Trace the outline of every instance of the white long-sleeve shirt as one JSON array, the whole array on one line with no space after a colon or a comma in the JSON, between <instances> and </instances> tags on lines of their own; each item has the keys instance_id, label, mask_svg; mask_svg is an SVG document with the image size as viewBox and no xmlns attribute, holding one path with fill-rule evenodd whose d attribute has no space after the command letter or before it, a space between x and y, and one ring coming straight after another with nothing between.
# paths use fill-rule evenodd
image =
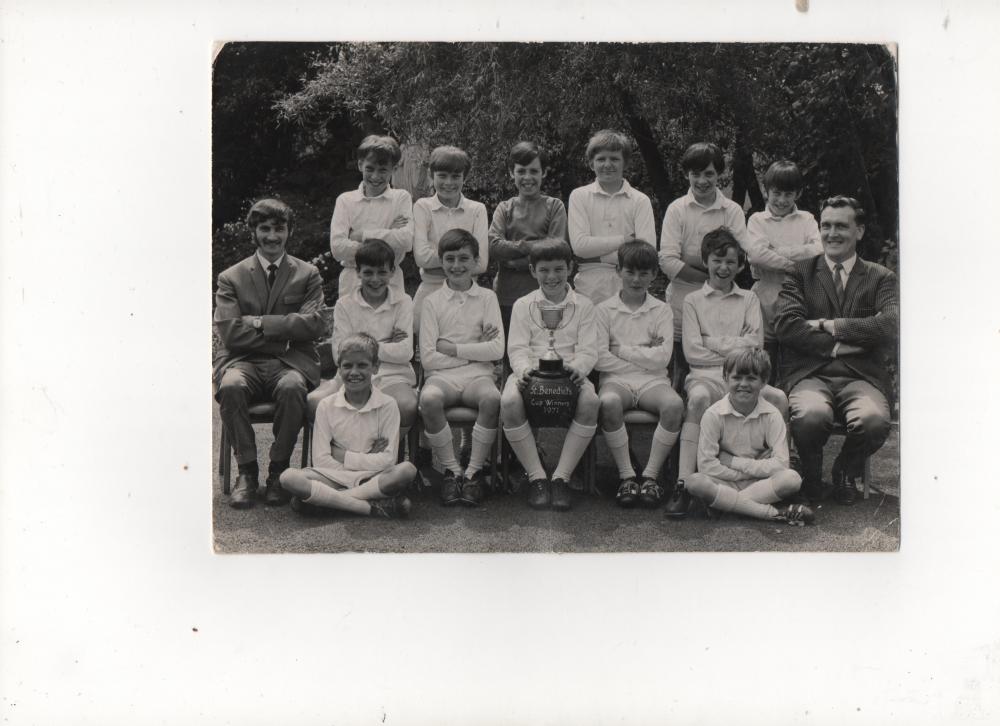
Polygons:
<instances>
[{"instance_id":1,"label":"white long-sleeve shirt","mask_svg":"<svg viewBox=\"0 0 1000 726\"><path fill-rule=\"evenodd\" d=\"M751 479L764 479L789 468L789 457L785 425L781 415L774 406L762 398L758 398L757 406L745 417L733 408L729 396L727 395L708 408L702 419L698 447L698 472L714 478L733 482ZM719 461L719 453L726 453L734 457L729 467Z\"/></svg>"},{"instance_id":2,"label":"white long-sleeve shirt","mask_svg":"<svg viewBox=\"0 0 1000 726\"><path fill-rule=\"evenodd\" d=\"M340 295L348 294L361 285L356 272L355 255L361 243L350 239L349 235L352 230L361 230L363 239L383 239L395 252L395 271L390 284L400 293L404 292L402 271L400 265L406 253L412 249L414 232L412 213L412 200L408 191L389 187L378 197L365 197L363 182L357 189L342 193L337 198L330 227L330 239L331 253L344 267L339 280ZM395 229L391 228L392 221L401 216L408 220L406 225Z\"/></svg>"},{"instance_id":3,"label":"white long-sleeve shirt","mask_svg":"<svg viewBox=\"0 0 1000 726\"><path fill-rule=\"evenodd\" d=\"M484 375L493 375L493 362L503 357L505 342L499 304L493 291L479 286L474 282L468 291L453 290L447 283L424 299L420 323L420 349L422 366L427 374L443 370L469 366L481 369ZM455 357L437 351L437 344L441 338L455 344L457 348ZM482 332L487 325L493 325L500 333L489 341L481 341Z\"/></svg>"},{"instance_id":4,"label":"white long-sleeve shirt","mask_svg":"<svg viewBox=\"0 0 1000 726\"><path fill-rule=\"evenodd\" d=\"M389 287L386 301L374 308L365 301L360 288L345 296L340 297L335 305L332 344L335 360L338 344L351 334L366 333L379 341L379 365L378 377L401 376L415 386L416 378L411 363L413 355L413 304L409 296ZM382 342L391 336L394 327L407 332L407 338L397 342Z\"/></svg>"},{"instance_id":5,"label":"white long-sleeve shirt","mask_svg":"<svg viewBox=\"0 0 1000 726\"><path fill-rule=\"evenodd\" d=\"M483 204L461 197L457 206L453 208L445 206L436 195L415 201L413 208L414 227L413 248L414 260L419 267L422 280L434 283L442 282L445 278L438 253L438 243L442 235L450 229L459 228L471 232L477 241L479 249L478 264L472 276L479 275L486 271L489 260L488 219L486 208Z\"/></svg>"},{"instance_id":6,"label":"white long-sleeve shirt","mask_svg":"<svg viewBox=\"0 0 1000 726\"><path fill-rule=\"evenodd\" d=\"M763 346L762 318L759 301L752 291L744 290L734 283L732 288L727 294L715 289L706 281L701 288L688 295L684 301L682 345L685 356L692 369L709 369L720 376L725 358L732 351L740 348L759 347Z\"/></svg>"},{"instance_id":7,"label":"white long-sleeve shirt","mask_svg":"<svg viewBox=\"0 0 1000 726\"><path fill-rule=\"evenodd\" d=\"M561 303L549 301L539 289L518 299L513 305L508 340L508 355L513 375L522 377L527 371L537 369L539 358L548 350L549 330L538 326L538 312L532 312L532 304L540 302L546 306L572 308L566 312L567 317L572 314L562 329L555 331L555 352L568 364L572 364L586 376L593 368L597 359L597 328L594 322L594 307L588 298L577 294L567 284L567 295Z\"/></svg>"},{"instance_id":8,"label":"white long-sleeve shirt","mask_svg":"<svg viewBox=\"0 0 1000 726\"><path fill-rule=\"evenodd\" d=\"M623 374L638 373L666 375L673 348L673 314L669 305L648 294L641 306L633 311L621 299L619 295L615 295L599 304L596 309L596 320L598 340L598 357L596 367L602 374L602 382L608 374ZM648 344L655 337L663 337L663 343L652 347Z\"/></svg>"},{"instance_id":9,"label":"white long-sleeve shirt","mask_svg":"<svg viewBox=\"0 0 1000 726\"><path fill-rule=\"evenodd\" d=\"M398 447L400 414L394 399L374 387L366 404L360 408L356 408L346 400L343 388L320 402L316 413L312 448L314 469L344 486L354 486L361 480L396 465ZM389 444L383 452L367 453L377 438L385 438ZM344 450L343 462L336 461L332 453L334 445Z\"/></svg>"}]
</instances>

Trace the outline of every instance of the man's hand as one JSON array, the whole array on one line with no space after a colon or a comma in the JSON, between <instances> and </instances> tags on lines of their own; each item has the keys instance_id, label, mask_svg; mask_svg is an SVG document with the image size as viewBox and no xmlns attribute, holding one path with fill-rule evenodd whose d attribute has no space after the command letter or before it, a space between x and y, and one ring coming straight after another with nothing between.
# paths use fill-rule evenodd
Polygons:
<instances>
[{"instance_id":1,"label":"man's hand","mask_svg":"<svg viewBox=\"0 0 1000 726\"><path fill-rule=\"evenodd\" d=\"M457 345L445 339L441 338L437 340L436 348L437 352L453 357L457 357Z\"/></svg>"},{"instance_id":2,"label":"man's hand","mask_svg":"<svg viewBox=\"0 0 1000 726\"><path fill-rule=\"evenodd\" d=\"M480 338L480 342L486 342L495 339L500 333L499 329L491 324L488 324L483 327Z\"/></svg>"},{"instance_id":3,"label":"man's hand","mask_svg":"<svg viewBox=\"0 0 1000 726\"><path fill-rule=\"evenodd\" d=\"M398 215L389 226L390 229L397 229L405 227L409 222L409 218L404 215Z\"/></svg>"},{"instance_id":4,"label":"man's hand","mask_svg":"<svg viewBox=\"0 0 1000 726\"><path fill-rule=\"evenodd\" d=\"M364 241L363 238L363 231L359 230L351 229L348 236L350 240L360 243Z\"/></svg>"},{"instance_id":5,"label":"man's hand","mask_svg":"<svg viewBox=\"0 0 1000 726\"><path fill-rule=\"evenodd\" d=\"M367 453L371 454L380 453L387 450L389 444L388 439L381 437L374 438L374 440L370 448Z\"/></svg>"},{"instance_id":6,"label":"man's hand","mask_svg":"<svg viewBox=\"0 0 1000 726\"><path fill-rule=\"evenodd\" d=\"M564 363L564 369L569 375L572 382L578 386L582 385L586 379L586 375L579 369L570 363Z\"/></svg>"},{"instance_id":7,"label":"man's hand","mask_svg":"<svg viewBox=\"0 0 1000 726\"><path fill-rule=\"evenodd\" d=\"M400 342L406 339L408 336L407 332L401 329L394 327L389 336L379 341L385 343L393 343Z\"/></svg>"}]
</instances>

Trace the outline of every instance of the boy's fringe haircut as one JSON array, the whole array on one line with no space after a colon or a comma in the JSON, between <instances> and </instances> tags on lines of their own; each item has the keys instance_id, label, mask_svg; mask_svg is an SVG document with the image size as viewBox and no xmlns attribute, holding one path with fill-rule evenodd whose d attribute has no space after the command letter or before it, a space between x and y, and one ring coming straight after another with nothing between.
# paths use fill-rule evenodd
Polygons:
<instances>
[{"instance_id":1,"label":"boy's fringe haircut","mask_svg":"<svg viewBox=\"0 0 1000 726\"><path fill-rule=\"evenodd\" d=\"M547 238L533 243L529 255L529 261L532 267L544 261L553 261L562 260L571 266L573 259L573 253L571 248L568 243L561 239L553 238Z\"/></svg>"},{"instance_id":2,"label":"boy's fringe haircut","mask_svg":"<svg viewBox=\"0 0 1000 726\"><path fill-rule=\"evenodd\" d=\"M617 253L619 268L627 268L635 270L650 270L657 271L659 267L658 255L653 245L644 240L637 239L620 245Z\"/></svg>"},{"instance_id":3,"label":"boy's fringe haircut","mask_svg":"<svg viewBox=\"0 0 1000 726\"><path fill-rule=\"evenodd\" d=\"M763 180L765 190L773 190L785 192L800 192L803 186L803 177L800 169L794 162L787 160L779 160L771 164L765 173Z\"/></svg>"},{"instance_id":4,"label":"boy's fringe haircut","mask_svg":"<svg viewBox=\"0 0 1000 726\"><path fill-rule=\"evenodd\" d=\"M439 258L443 257L446 252L451 252L460 250L464 248L469 249L474 258L478 259L479 255L479 246L476 237L470 232L466 230L458 228L453 228L444 233L441 237L438 243L438 254Z\"/></svg>"},{"instance_id":5,"label":"boy's fringe haircut","mask_svg":"<svg viewBox=\"0 0 1000 726\"><path fill-rule=\"evenodd\" d=\"M373 337L365 333L356 333L348 336L339 343L337 351L337 363L339 365L345 355L352 352L361 352L365 354L373 365L378 363L378 354L379 344Z\"/></svg>"},{"instance_id":6,"label":"boy's fringe haircut","mask_svg":"<svg viewBox=\"0 0 1000 726\"><path fill-rule=\"evenodd\" d=\"M762 381L766 382L770 376L771 368L770 358L766 352L760 348L742 348L728 354L723 365L723 376L727 379L733 374L752 374L758 376Z\"/></svg>"},{"instance_id":7,"label":"boy's fringe haircut","mask_svg":"<svg viewBox=\"0 0 1000 726\"><path fill-rule=\"evenodd\" d=\"M390 245L380 238L369 238L360 245L355 254L355 262L358 269L363 265L377 268L386 267L393 271L395 267L395 254Z\"/></svg>"},{"instance_id":8,"label":"boy's fringe haircut","mask_svg":"<svg viewBox=\"0 0 1000 726\"><path fill-rule=\"evenodd\" d=\"M738 264L742 266L745 264L745 253L728 227L721 226L706 234L702 240L701 251L702 261L707 264L709 255L724 256L730 247L734 248L737 252Z\"/></svg>"},{"instance_id":9,"label":"boy's fringe haircut","mask_svg":"<svg viewBox=\"0 0 1000 726\"><path fill-rule=\"evenodd\" d=\"M397 141L389 136L372 134L365 137L357 149L357 161L363 161L372 154L379 163L389 162L394 166L399 163L401 156L401 150Z\"/></svg>"},{"instance_id":10,"label":"boy's fringe haircut","mask_svg":"<svg viewBox=\"0 0 1000 726\"><path fill-rule=\"evenodd\" d=\"M722 150L716 144L708 142L697 142L688 147L681 159L681 166L685 173L690 172L700 172L711 164L719 175L725 171L725 160Z\"/></svg>"},{"instance_id":11,"label":"boy's fringe haircut","mask_svg":"<svg viewBox=\"0 0 1000 726\"><path fill-rule=\"evenodd\" d=\"M610 129L603 129L594 134L590 139L586 148L586 157L588 164L592 161L594 156L600 151L621 151L626 166L629 162L633 151L633 145L631 139L623 133Z\"/></svg>"},{"instance_id":12,"label":"boy's fringe haircut","mask_svg":"<svg viewBox=\"0 0 1000 726\"><path fill-rule=\"evenodd\" d=\"M471 159L465 151L455 146L445 145L434 148L429 156L428 167L432 174L437 171L444 171L453 173L459 172L467 176L472 167Z\"/></svg>"},{"instance_id":13,"label":"boy's fringe haircut","mask_svg":"<svg viewBox=\"0 0 1000 726\"><path fill-rule=\"evenodd\" d=\"M512 172L515 164L520 164L524 166L530 165L537 157L539 160L543 172L547 169L548 163L547 154L536 143L529 141L520 141L513 146L508 154L507 165L508 171Z\"/></svg>"}]
</instances>

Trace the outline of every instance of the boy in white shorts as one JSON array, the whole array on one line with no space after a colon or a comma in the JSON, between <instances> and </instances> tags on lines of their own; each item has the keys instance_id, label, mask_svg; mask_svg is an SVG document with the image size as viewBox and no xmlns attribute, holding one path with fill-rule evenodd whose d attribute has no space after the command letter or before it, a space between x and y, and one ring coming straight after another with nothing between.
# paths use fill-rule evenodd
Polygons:
<instances>
[{"instance_id":1,"label":"boy in white shorts","mask_svg":"<svg viewBox=\"0 0 1000 726\"><path fill-rule=\"evenodd\" d=\"M470 506L478 506L484 497L483 464L496 439L500 400L500 393L494 380L494 361L503 358L505 342L499 306L495 293L476 284L473 278L479 267L479 244L475 235L465 229L451 229L443 234L438 243L438 251L445 277L445 285L425 297L420 325L419 346L425 377L420 396L420 408L427 440L445 469L440 501L447 506L461 503ZM473 432L468 468L464 472L456 459L452 432L445 416L445 409L458 405L479 409Z\"/></svg>"},{"instance_id":2,"label":"boy in white shorts","mask_svg":"<svg viewBox=\"0 0 1000 726\"><path fill-rule=\"evenodd\" d=\"M416 468L408 462L396 463L399 434L399 413L394 400L372 386L372 377L378 370L379 343L369 335L359 334L341 340L338 350L338 373L344 386L333 395L322 400L316 413L312 450L313 467L303 469L286 469L280 476L280 486L292 494L292 508L301 512L313 507L330 508L374 517L397 518L408 516L411 502L402 494L416 475Z\"/></svg>"},{"instance_id":3,"label":"boy in white shorts","mask_svg":"<svg viewBox=\"0 0 1000 726\"><path fill-rule=\"evenodd\" d=\"M736 285L735 278L744 266L745 258L743 250L733 233L725 226L706 233L702 242L701 255L708 272L708 279L702 287L687 294L683 304L682 344L690 369L684 384L687 400L685 419L681 429L679 467L679 479L683 480L695 471L701 420L708 407L725 396L728 388L723 376L723 364L729 353L746 348L762 348L763 340L761 307L755 294ZM666 516L680 518L686 516L690 498L681 486L676 486L666 508ZM788 402L784 392L770 386L764 386L760 395L778 410L783 418L787 420Z\"/></svg>"},{"instance_id":4,"label":"boy in white shorts","mask_svg":"<svg viewBox=\"0 0 1000 726\"><path fill-rule=\"evenodd\" d=\"M351 293L343 294L335 304L332 347L336 352L340 342L355 334L366 333L375 338L379 345L378 351L379 367L373 378L373 385L396 401L399 410L402 441L415 421L417 412L416 379L411 362L413 355L412 324L412 302L408 294L396 290L391 283L395 273L395 253L391 246L379 239L368 239L360 245L355 255L355 266L361 285ZM310 418L314 417L320 402L344 386L339 376L322 384L306 397Z\"/></svg>"},{"instance_id":5,"label":"boy in white shorts","mask_svg":"<svg viewBox=\"0 0 1000 726\"><path fill-rule=\"evenodd\" d=\"M602 428L606 443L619 470L620 482L616 500L620 506L631 507L638 503L650 508L659 506L665 493L657 480L661 469L678 437L685 405L672 388L667 371L673 348L673 316L670 306L649 294L648 288L658 272L658 257L655 248L646 241L636 240L623 244L618 251L618 271L622 284L620 291L597 306L598 358L595 368L601 372L599 392ZM659 415L659 422L654 432L648 461L639 483L630 460L627 431L623 419L624 412L631 409L641 409Z\"/></svg>"}]
</instances>

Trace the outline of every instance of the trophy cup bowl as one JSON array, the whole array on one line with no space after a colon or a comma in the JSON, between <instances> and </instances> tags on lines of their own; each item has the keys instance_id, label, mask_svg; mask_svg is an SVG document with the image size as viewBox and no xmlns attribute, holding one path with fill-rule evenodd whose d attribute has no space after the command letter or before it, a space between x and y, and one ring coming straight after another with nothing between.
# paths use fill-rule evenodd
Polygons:
<instances>
[{"instance_id":1,"label":"trophy cup bowl","mask_svg":"<svg viewBox=\"0 0 1000 726\"><path fill-rule=\"evenodd\" d=\"M534 301L529 308L529 317L536 326L549 332L548 350L539 358L538 368L529 374L530 379L522 394L529 423L537 427L563 427L568 426L575 412L579 389L564 368L563 361L555 349L555 331L565 328L572 320L576 312L574 304L570 303L564 306L551 305L541 301Z\"/></svg>"}]
</instances>

